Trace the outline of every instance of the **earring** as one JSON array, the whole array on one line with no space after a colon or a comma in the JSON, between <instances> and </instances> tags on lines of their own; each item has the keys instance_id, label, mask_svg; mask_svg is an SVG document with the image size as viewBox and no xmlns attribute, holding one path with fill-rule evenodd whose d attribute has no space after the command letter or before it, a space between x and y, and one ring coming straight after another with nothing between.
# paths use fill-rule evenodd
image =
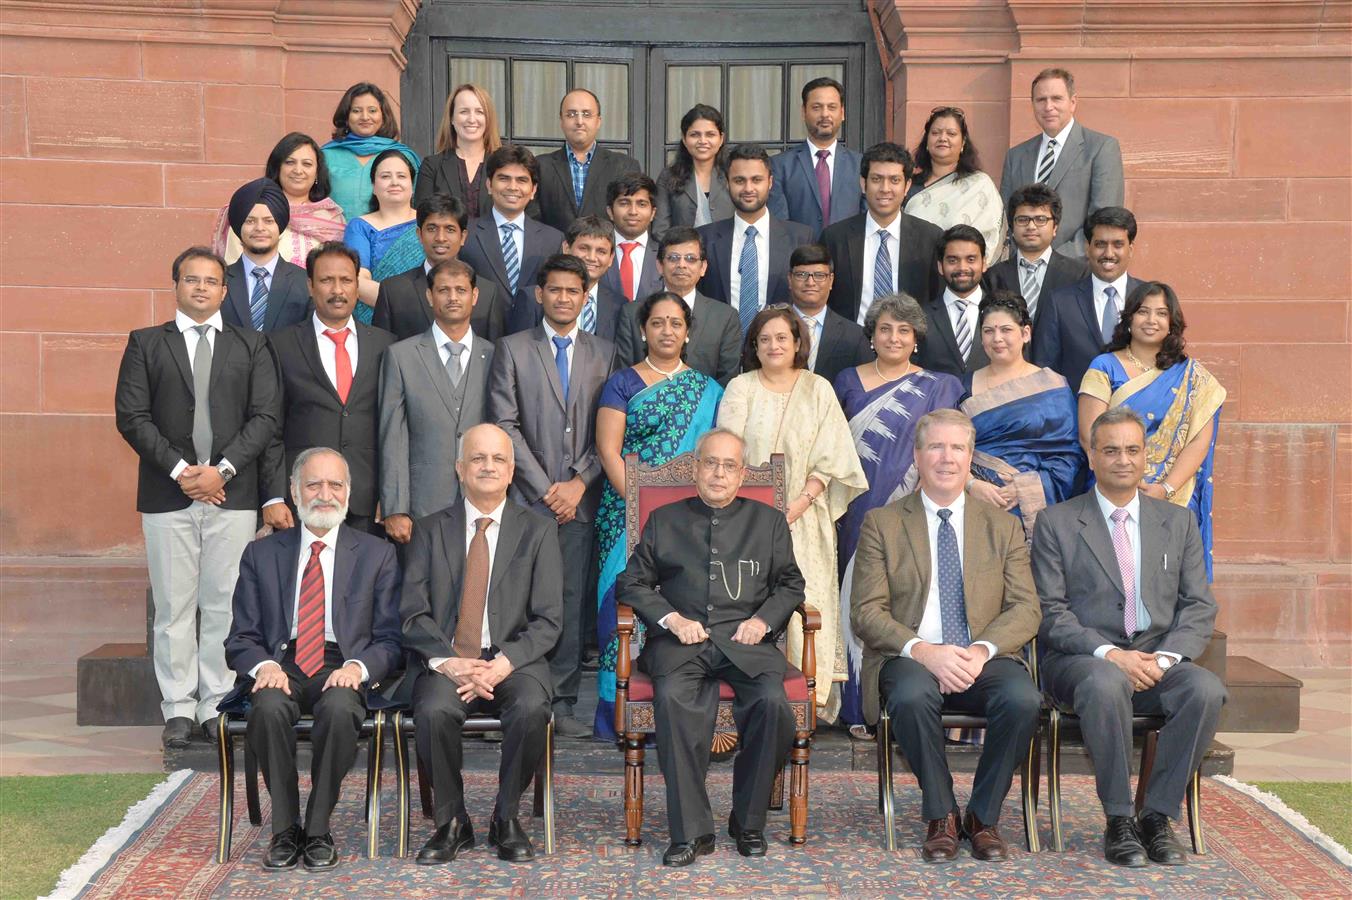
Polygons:
<instances>
[{"instance_id":1,"label":"earring","mask_svg":"<svg viewBox=\"0 0 1352 900\"><path fill-rule=\"evenodd\" d=\"M870 349L871 351L875 351L876 353L875 349L874 344L872 340L871 339L869 343Z\"/></svg>"},{"instance_id":2,"label":"earring","mask_svg":"<svg viewBox=\"0 0 1352 900\"><path fill-rule=\"evenodd\" d=\"M646 335L642 334L640 336L642 342L646 343Z\"/></svg>"},{"instance_id":3,"label":"earring","mask_svg":"<svg viewBox=\"0 0 1352 900\"><path fill-rule=\"evenodd\" d=\"M689 344L690 340L689 336L685 339L685 343L688 344Z\"/></svg>"}]
</instances>

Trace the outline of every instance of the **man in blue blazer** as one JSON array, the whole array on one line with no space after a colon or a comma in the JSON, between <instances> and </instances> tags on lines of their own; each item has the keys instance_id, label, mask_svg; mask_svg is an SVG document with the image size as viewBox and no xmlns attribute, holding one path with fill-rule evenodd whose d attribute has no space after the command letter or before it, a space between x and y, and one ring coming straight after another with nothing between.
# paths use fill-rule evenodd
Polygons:
<instances>
[{"instance_id":1,"label":"man in blue blazer","mask_svg":"<svg viewBox=\"0 0 1352 900\"><path fill-rule=\"evenodd\" d=\"M312 310L305 269L282 258L279 251L281 234L289 223L289 203L278 185L269 178L261 178L241 186L233 195L227 211L229 224L243 247L242 256L226 268L226 300L221 309L224 321L241 328L264 332L272 332L304 321Z\"/></svg>"},{"instance_id":2,"label":"man in blue blazer","mask_svg":"<svg viewBox=\"0 0 1352 900\"><path fill-rule=\"evenodd\" d=\"M839 135L845 119L843 86L834 79L824 77L810 80L802 89L802 112L807 138L804 142L774 157L771 164L774 183L769 202L771 215L809 226L814 239L829 225L864 212L863 198L859 181L861 154L839 143Z\"/></svg>"},{"instance_id":3,"label":"man in blue blazer","mask_svg":"<svg viewBox=\"0 0 1352 900\"><path fill-rule=\"evenodd\" d=\"M290 489L302 524L250 543L243 553L233 599L233 622L225 644L226 660L240 680L222 708L249 694L247 741L261 767L272 798L272 838L264 860L265 869L293 868L302 857L307 869L333 868L339 859L328 826L344 777L355 761L360 730L366 715L365 693L401 665L402 653L398 568L393 544L345 526L351 473L340 453L319 446L300 453L293 468ZM313 714L312 783L304 824L300 822L294 725L302 713Z\"/></svg>"}]
</instances>

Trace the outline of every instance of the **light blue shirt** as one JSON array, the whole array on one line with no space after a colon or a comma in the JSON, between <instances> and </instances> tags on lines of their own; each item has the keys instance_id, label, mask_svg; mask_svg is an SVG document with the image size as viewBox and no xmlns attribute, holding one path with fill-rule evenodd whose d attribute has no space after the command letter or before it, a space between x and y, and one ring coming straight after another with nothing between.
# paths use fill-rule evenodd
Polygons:
<instances>
[{"instance_id":1,"label":"light blue shirt","mask_svg":"<svg viewBox=\"0 0 1352 900\"><path fill-rule=\"evenodd\" d=\"M595 142L587 152L583 161L579 161L576 155L570 147L565 147L567 158L569 162L573 186L573 193L576 206L581 209L583 195L590 168L597 146Z\"/></svg>"},{"instance_id":2,"label":"light blue shirt","mask_svg":"<svg viewBox=\"0 0 1352 900\"><path fill-rule=\"evenodd\" d=\"M815 314L810 315L795 306L794 310L800 319L809 329L809 339L810 351L807 368L815 372L821 336L826 315L827 307L823 308Z\"/></svg>"},{"instance_id":3,"label":"light blue shirt","mask_svg":"<svg viewBox=\"0 0 1352 900\"><path fill-rule=\"evenodd\" d=\"M516 246L518 262L519 266L524 260L524 230L526 219L524 212L513 219L507 218L494 206L493 216L497 230L499 245L501 242L503 225L510 222L516 226L512 233L513 239Z\"/></svg>"},{"instance_id":4,"label":"light blue shirt","mask_svg":"<svg viewBox=\"0 0 1352 900\"><path fill-rule=\"evenodd\" d=\"M253 274L253 270L261 266L267 273L263 279L265 287L270 293L276 267L280 258L280 254L274 254L271 259L261 263L255 263L246 255L241 255L241 264L244 269L249 294L251 297L257 281Z\"/></svg>"}]
</instances>

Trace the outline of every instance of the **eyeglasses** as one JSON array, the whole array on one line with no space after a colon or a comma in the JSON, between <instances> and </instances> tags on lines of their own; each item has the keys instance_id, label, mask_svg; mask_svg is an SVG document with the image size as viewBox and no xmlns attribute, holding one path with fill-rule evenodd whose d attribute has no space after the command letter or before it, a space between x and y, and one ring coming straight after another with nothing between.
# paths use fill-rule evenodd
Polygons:
<instances>
[{"instance_id":1,"label":"eyeglasses","mask_svg":"<svg viewBox=\"0 0 1352 900\"><path fill-rule=\"evenodd\" d=\"M811 282L821 284L831 277L832 272L812 271L799 271L795 270L790 273L790 277L799 282L804 283Z\"/></svg>"},{"instance_id":2,"label":"eyeglasses","mask_svg":"<svg viewBox=\"0 0 1352 900\"><path fill-rule=\"evenodd\" d=\"M1014 221L1017 226L1025 226L1033 224L1039 227L1044 226L1053 221L1052 217L1048 215L1037 215L1033 216L1025 215L1019 215L1014 217Z\"/></svg>"},{"instance_id":3,"label":"eyeglasses","mask_svg":"<svg viewBox=\"0 0 1352 900\"><path fill-rule=\"evenodd\" d=\"M196 287L199 285L204 285L211 288L218 287L222 284L221 279L213 277L204 277L185 275L179 280L191 287Z\"/></svg>"},{"instance_id":4,"label":"eyeglasses","mask_svg":"<svg viewBox=\"0 0 1352 900\"><path fill-rule=\"evenodd\" d=\"M669 253L662 258L669 264L675 265L683 262L689 265L693 265L703 260L701 256L693 254L683 254Z\"/></svg>"},{"instance_id":5,"label":"eyeglasses","mask_svg":"<svg viewBox=\"0 0 1352 900\"><path fill-rule=\"evenodd\" d=\"M597 113L590 110L566 110L563 114L565 118L577 120L576 119L590 120L597 117Z\"/></svg>"},{"instance_id":6,"label":"eyeglasses","mask_svg":"<svg viewBox=\"0 0 1352 900\"><path fill-rule=\"evenodd\" d=\"M721 460L710 458L703 458L699 461L702 468L708 472L713 473L725 472L729 474L734 474L744 468L740 462L729 460Z\"/></svg>"},{"instance_id":7,"label":"eyeglasses","mask_svg":"<svg viewBox=\"0 0 1352 900\"><path fill-rule=\"evenodd\" d=\"M946 115L951 115L960 118L965 118L965 113L962 108L954 106L940 106L932 109L930 114L931 116Z\"/></svg>"}]
</instances>

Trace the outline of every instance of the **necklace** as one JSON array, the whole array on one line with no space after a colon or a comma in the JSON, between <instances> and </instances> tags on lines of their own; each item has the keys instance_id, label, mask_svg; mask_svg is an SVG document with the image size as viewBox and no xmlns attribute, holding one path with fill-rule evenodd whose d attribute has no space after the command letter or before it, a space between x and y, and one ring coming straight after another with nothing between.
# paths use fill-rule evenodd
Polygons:
<instances>
[{"instance_id":1,"label":"necklace","mask_svg":"<svg viewBox=\"0 0 1352 900\"><path fill-rule=\"evenodd\" d=\"M911 361L907 359L905 370L899 375L894 378L889 378L883 374L879 366L877 359L875 357L874 364L875 371L883 382L895 381L905 377L911 372L913 367Z\"/></svg>"},{"instance_id":2,"label":"necklace","mask_svg":"<svg viewBox=\"0 0 1352 900\"><path fill-rule=\"evenodd\" d=\"M684 362L678 359L676 368L669 372L661 369L652 363L650 357L645 356L644 362L650 369L668 379L679 373L685 366Z\"/></svg>"},{"instance_id":3,"label":"necklace","mask_svg":"<svg viewBox=\"0 0 1352 900\"><path fill-rule=\"evenodd\" d=\"M1130 345L1123 349L1130 362L1143 372L1147 372L1151 370L1152 366L1147 366L1140 361L1131 351Z\"/></svg>"}]
</instances>

